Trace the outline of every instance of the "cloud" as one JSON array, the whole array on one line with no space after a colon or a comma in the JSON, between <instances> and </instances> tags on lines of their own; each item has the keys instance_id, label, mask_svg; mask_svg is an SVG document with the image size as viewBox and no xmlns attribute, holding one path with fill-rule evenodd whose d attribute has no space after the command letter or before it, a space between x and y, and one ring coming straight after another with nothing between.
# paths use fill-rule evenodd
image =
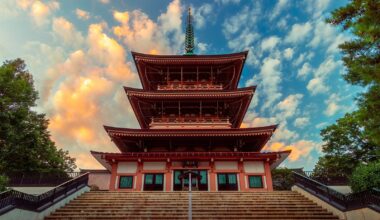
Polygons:
<instances>
[{"instance_id":1,"label":"cloud","mask_svg":"<svg viewBox=\"0 0 380 220\"><path fill-rule=\"evenodd\" d=\"M75 29L74 25L63 17L53 18L52 28L53 32L60 38L61 38L66 45L69 45L75 47L79 47L84 41L84 39L81 33Z\"/></svg>"},{"instance_id":2,"label":"cloud","mask_svg":"<svg viewBox=\"0 0 380 220\"><path fill-rule=\"evenodd\" d=\"M265 94L266 98L265 103L262 108L264 109L269 107L277 100L281 97L280 89L279 86L281 82L281 70L280 72L281 63L279 59L275 58L274 58L269 57L265 58L261 67L261 69L258 75L259 84L262 89L262 94ZM246 86L249 86L254 84L254 80L253 78L246 81Z\"/></svg>"},{"instance_id":3,"label":"cloud","mask_svg":"<svg viewBox=\"0 0 380 220\"><path fill-rule=\"evenodd\" d=\"M296 118L294 122L294 126L299 127L297 128L302 128L309 124L310 118L308 117L298 117L300 118Z\"/></svg>"},{"instance_id":4,"label":"cloud","mask_svg":"<svg viewBox=\"0 0 380 220\"><path fill-rule=\"evenodd\" d=\"M312 150L320 151L320 145L315 142L307 140L300 140L295 142L288 145L282 142L274 142L264 148L264 150L269 151L275 151L290 150L292 151L288 158L291 162L297 161L301 158L308 158Z\"/></svg>"},{"instance_id":5,"label":"cloud","mask_svg":"<svg viewBox=\"0 0 380 220\"><path fill-rule=\"evenodd\" d=\"M312 0L305 0L306 6L306 11L307 11L311 14L313 18L317 18L321 16L328 7L330 3L330 0L320 0L316 1Z\"/></svg>"},{"instance_id":6,"label":"cloud","mask_svg":"<svg viewBox=\"0 0 380 220\"><path fill-rule=\"evenodd\" d=\"M314 78L310 80L308 84L307 83L307 88L313 96L319 93L324 93L328 91L329 89L326 82L325 81L328 76L341 65L341 61L335 61L333 57L329 56L324 60L316 70L314 73Z\"/></svg>"},{"instance_id":7,"label":"cloud","mask_svg":"<svg viewBox=\"0 0 380 220\"><path fill-rule=\"evenodd\" d=\"M110 3L110 0L99 0L99 2L103 4L107 4Z\"/></svg>"},{"instance_id":8,"label":"cloud","mask_svg":"<svg viewBox=\"0 0 380 220\"><path fill-rule=\"evenodd\" d=\"M231 4L231 3L236 4L240 3L240 0L215 0L216 3L224 5Z\"/></svg>"},{"instance_id":9,"label":"cloud","mask_svg":"<svg viewBox=\"0 0 380 220\"><path fill-rule=\"evenodd\" d=\"M135 10L131 12L122 12L114 11L113 16L121 25L113 27L114 34L120 38L126 46L132 50L148 53L153 52L161 54L174 54L179 52L183 46L183 38L181 14L181 6L179 0L175 0L167 6L167 11L159 16L157 22L155 22L148 17L145 13L139 10Z\"/></svg>"},{"instance_id":10,"label":"cloud","mask_svg":"<svg viewBox=\"0 0 380 220\"><path fill-rule=\"evenodd\" d=\"M308 62L306 62L306 64L305 62L299 70L298 70L297 74L297 78L299 78L303 79L307 77L308 75L312 74L313 69L312 68Z\"/></svg>"},{"instance_id":11,"label":"cloud","mask_svg":"<svg viewBox=\"0 0 380 220\"><path fill-rule=\"evenodd\" d=\"M282 11L288 7L289 7L290 3L289 5L289 0L278 0L278 1L274 8L269 17L270 20L272 20L278 16Z\"/></svg>"},{"instance_id":12,"label":"cloud","mask_svg":"<svg viewBox=\"0 0 380 220\"><path fill-rule=\"evenodd\" d=\"M293 24L291 29L288 34L285 38L285 42L290 43L297 44L295 43L300 43L306 40L306 39L310 34L310 32L312 28L312 26L310 22L305 22L307 23L299 24Z\"/></svg>"},{"instance_id":13,"label":"cloud","mask_svg":"<svg viewBox=\"0 0 380 220\"><path fill-rule=\"evenodd\" d=\"M86 11L82 10L78 8L75 10L75 12L77 16L77 18L84 20L88 20L90 17L90 13Z\"/></svg>"},{"instance_id":14,"label":"cloud","mask_svg":"<svg viewBox=\"0 0 380 220\"><path fill-rule=\"evenodd\" d=\"M342 100L340 98L337 93L332 93L327 100L325 100L326 105L327 103L327 107L325 111L324 112L325 115L330 116L334 115L334 114L342 108L339 104L338 106L338 102Z\"/></svg>"},{"instance_id":15,"label":"cloud","mask_svg":"<svg viewBox=\"0 0 380 220\"><path fill-rule=\"evenodd\" d=\"M291 48L286 48L284 51L283 55L285 59L289 60L292 59L292 58L294 54L294 50Z\"/></svg>"},{"instance_id":16,"label":"cloud","mask_svg":"<svg viewBox=\"0 0 380 220\"><path fill-rule=\"evenodd\" d=\"M212 15L213 9L212 5L207 3L203 4L198 8L195 8L193 17L195 26L196 28L200 29L204 27L206 23L206 20L209 20L208 16Z\"/></svg>"},{"instance_id":17,"label":"cloud","mask_svg":"<svg viewBox=\"0 0 380 220\"><path fill-rule=\"evenodd\" d=\"M29 11L30 15L33 19L34 22L39 26L41 26L47 23L48 21L46 18L54 11L58 9L59 9L60 5L57 1L53 1L46 3L41 2L43 1L18 0L17 2L16 0L17 6L26 11Z\"/></svg>"},{"instance_id":18,"label":"cloud","mask_svg":"<svg viewBox=\"0 0 380 220\"><path fill-rule=\"evenodd\" d=\"M280 41L280 38L276 36L272 36L262 40L261 45L261 49L263 52L269 50L269 51L273 50Z\"/></svg>"},{"instance_id":19,"label":"cloud","mask_svg":"<svg viewBox=\"0 0 380 220\"><path fill-rule=\"evenodd\" d=\"M303 96L302 94L291 94L283 100L277 104L277 108L279 111L278 115L279 114L278 118L281 118L286 119L295 116L298 112L298 107Z\"/></svg>"},{"instance_id":20,"label":"cloud","mask_svg":"<svg viewBox=\"0 0 380 220\"><path fill-rule=\"evenodd\" d=\"M203 53L207 51L209 46L207 43L205 43L199 42L198 44L197 42L197 47L199 51L199 53Z\"/></svg>"}]
</instances>

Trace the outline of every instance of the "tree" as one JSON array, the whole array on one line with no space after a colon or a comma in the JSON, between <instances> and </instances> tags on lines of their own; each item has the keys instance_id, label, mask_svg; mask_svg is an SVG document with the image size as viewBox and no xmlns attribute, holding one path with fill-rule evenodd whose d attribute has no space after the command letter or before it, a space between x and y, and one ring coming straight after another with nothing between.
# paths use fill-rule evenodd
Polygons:
<instances>
[{"instance_id":1,"label":"tree","mask_svg":"<svg viewBox=\"0 0 380 220\"><path fill-rule=\"evenodd\" d=\"M272 171L273 186L275 190L290 190L291 188L294 184L294 180L292 172L293 171L287 168L277 168L273 170Z\"/></svg>"},{"instance_id":2,"label":"tree","mask_svg":"<svg viewBox=\"0 0 380 220\"><path fill-rule=\"evenodd\" d=\"M341 25L345 31L348 30L354 35L353 39L344 43L339 46L343 54L342 60L347 68L347 72L343 76L348 83L355 85L360 85L366 87L366 92L362 93L358 98L359 109L358 112L358 118L363 126L368 137L374 143L380 147L380 116L379 112L380 108L380 15L380 1L376 0L353 0L348 4L332 12L331 17L327 19L327 22L334 25Z\"/></svg>"},{"instance_id":3,"label":"tree","mask_svg":"<svg viewBox=\"0 0 380 220\"><path fill-rule=\"evenodd\" d=\"M358 110L346 115L334 124L327 127L321 131L321 135L325 143L323 146L323 151L326 155L319 160L314 170L316 175L323 175L333 177L337 175L341 175L350 176L356 166L364 162L376 161L380 160L380 54L380 1L376 0L353 0L345 6L337 9L331 13L331 17L326 20L330 24L342 26L343 31L350 31L353 37L350 41L345 42L339 46L343 54L343 61L347 71L344 75L344 79L349 83L355 85L363 86L365 91L357 96Z\"/></svg>"},{"instance_id":4,"label":"tree","mask_svg":"<svg viewBox=\"0 0 380 220\"><path fill-rule=\"evenodd\" d=\"M378 162L373 162L366 165L364 164L359 165L354 171L351 178L350 179L350 184L353 191L354 192L359 192L367 190L374 188L380 189L380 161L376 161Z\"/></svg>"},{"instance_id":5,"label":"tree","mask_svg":"<svg viewBox=\"0 0 380 220\"><path fill-rule=\"evenodd\" d=\"M321 157L314 169L313 177L318 179L335 178L341 178L350 176L353 171L358 164L365 163L376 160L376 156L378 147L368 139L358 117L359 117L357 112L347 113L344 117L337 120L336 123L325 128L320 132L324 143L322 147L323 154L325 153L324 157Z\"/></svg>"},{"instance_id":6,"label":"tree","mask_svg":"<svg viewBox=\"0 0 380 220\"><path fill-rule=\"evenodd\" d=\"M75 163L75 159L69 157L68 152L61 149L57 149L54 142L50 138L50 134L48 130L48 121L43 114L39 114L31 109L35 105L38 95L33 85L33 79L31 74L27 71L24 61L20 59L10 61L6 61L0 68L0 164L0 173L25 172L59 172L72 171L76 168Z\"/></svg>"}]
</instances>

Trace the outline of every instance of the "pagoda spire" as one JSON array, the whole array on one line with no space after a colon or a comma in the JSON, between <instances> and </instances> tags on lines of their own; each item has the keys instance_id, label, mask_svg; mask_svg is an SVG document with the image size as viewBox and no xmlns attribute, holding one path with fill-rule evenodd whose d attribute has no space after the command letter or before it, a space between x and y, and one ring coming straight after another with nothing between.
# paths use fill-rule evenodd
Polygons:
<instances>
[{"instance_id":1,"label":"pagoda spire","mask_svg":"<svg viewBox=\"0 0 380 220\"><path fill-rule=\"evenodd\" d=\"M185 55L193 55L194 53L194 33L193 29L192 20L191 8L189 6L188 13L187 24L186 29L185 46Z\"/></svg>"}]
</instances>

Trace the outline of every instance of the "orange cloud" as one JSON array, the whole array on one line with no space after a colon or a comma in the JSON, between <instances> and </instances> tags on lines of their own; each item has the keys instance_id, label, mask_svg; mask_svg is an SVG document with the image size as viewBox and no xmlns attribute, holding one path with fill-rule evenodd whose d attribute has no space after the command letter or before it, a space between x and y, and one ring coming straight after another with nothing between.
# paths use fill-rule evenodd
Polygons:
<instances>
[{"instance_id":1,"label":"orange cloud","mask_svg":"<svg viewBox=\"0 0 380 220\"><path fill-rule=\"evenodd\" d=\"M292 151L288 158L289 158L290 161L296 161L300 159L300 157L305 157L303 158L309 157L310 152L314 149L318 150L319 146L314 142L306 140L301 140L289 145L287 145L282 142L275 142L271 143L264 148L265 151L277 151L290 150Z\"/></svg>"}]
</instances>

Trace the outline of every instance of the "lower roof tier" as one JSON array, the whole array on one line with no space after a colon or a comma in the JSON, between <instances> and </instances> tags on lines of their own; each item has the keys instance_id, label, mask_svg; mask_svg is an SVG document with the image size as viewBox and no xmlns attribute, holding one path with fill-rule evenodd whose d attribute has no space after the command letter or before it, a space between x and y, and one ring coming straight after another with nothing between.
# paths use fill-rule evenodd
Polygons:
<instances>
[{"instance_id":1,"label":"lower roof tier","mask_svg":"<svg viewBox=\"0 0 380 220\"><path fill-rule=\"evenodd\" d=\"M105 126L104 127L108 134L120 150L122 152L141 152L146 151L150 152L155 151L225 151L238 151L257 152L261 150L270 138L277 127L277 125L263 127L249 128L217 129L140 129L120 128Z\"/></svg>"},{"instance_id":2,"label":"lower roof tier","mask_svg":"<svg viewBox=\"0 0 380 220\"><path fill-rule=\"evenodd\" d=\"M111 153L91 151L91 153L99 163L100 163L107 169L111 171L111 164L114 163L126 161L136 161L140 162L149 161L168 161L166 162L175 161L222 161L231 161L235 160L242 161L268 161L271 165L271 169L275 168L288 157L291 152L290 149L286 151L270 152L140 152L118 153Z\"/></svg>"}]
</instances>

